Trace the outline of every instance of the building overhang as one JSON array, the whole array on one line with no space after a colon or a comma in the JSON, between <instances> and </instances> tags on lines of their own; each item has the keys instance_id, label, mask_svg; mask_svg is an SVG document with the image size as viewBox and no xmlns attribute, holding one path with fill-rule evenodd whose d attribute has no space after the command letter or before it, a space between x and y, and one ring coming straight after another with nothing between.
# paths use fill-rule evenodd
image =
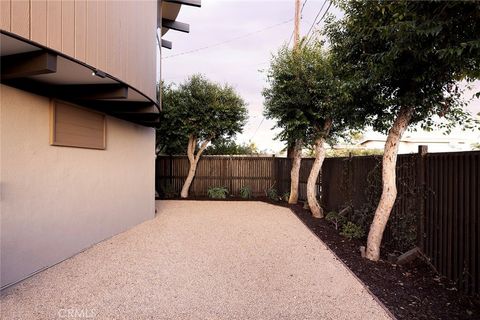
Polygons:
<instances>
[{"instance_id":1,"label":"building overhang","mask_svg":"<svg viewBox=\"0 0 480 320\"><path fill-rule=\"evenodd\" d=\"M184 5L197 7L201 7L201 0L164 0L165 2L170 3L174 3Z\"/></svg>"},{"instance_id":2,"label":"building overhang","mask_svg":"<svg viewBox=\"0 0 480 320\"><path fill-rule=\"evenodd\" d=\"M189 24L182 22L176 20L179 13L182 5L198 7L201 7L201 0L159 0L157 19L157 26L161 31L161 36L165 35L169 30L172 30L189 33L190 29ZM168 41L168 45L165 45L165 43L161 43L162 47L170 49L172 48L172 43Z\"/></svg>"},{"instance_id":3,"label":"building overhang","mask_svg":"<svg viewBox=\"0 0 480 320\"><path fill-rule=\"evenodd\" d=\"M0 29L0 49L1 83L13 87L40 95L59 99L102 112L115 117L146 126L154 127L159 124L160 114L160 107L158 103L139 90L101 70L61 53L6 31Z\"/></svg>"}]
</instances>

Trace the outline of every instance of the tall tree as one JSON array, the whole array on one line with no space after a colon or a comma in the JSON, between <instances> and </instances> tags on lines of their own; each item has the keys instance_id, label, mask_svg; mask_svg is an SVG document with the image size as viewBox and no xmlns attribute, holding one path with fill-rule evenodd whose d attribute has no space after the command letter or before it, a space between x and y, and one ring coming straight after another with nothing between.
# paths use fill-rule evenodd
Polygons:
<instances>
[{"instance_id":1,"label":"tall tree","mask_svg":"<svg viewBox=\"0 0 480 320\"><path fill-rule=\"evenodd\" d=\"M350 0L338 2L346 14L340 21L328 24L327 31L333 52L344 68L351 68L355 72L360 87L367 88L366 95L359 89L357 92L360 103L356 111L363 115L376 130L388 133L383 156L382 181L382 194L369 232L366 253L367 258L375 261L379 259L382 236L397 196L395 170L399 141L409 125L420 123L423 128L430 128L436 125L444 127L448 130L453 124L462 123L469 129L473 124L473 119L465 112L458 81L463 80L470 81L480 77L480 2L470 1L362 1ZM447 121L435 122L436 117L443 117Z\"/></svg>"},{"instance_id":2,"label":"tall tree","mask_svg":"<svg viewBox=\"0 0 480 320\"><path fill-rule=\"evenodd\" d=\"M306 143L314 145L315 160L311 169L307 182L307 193L308 203L313 216L319 218L323 218L323 211L317 199L316 188L316 182L326 154L325 145L326 141L336 138L343 134L347 134L346 127L351 127L355 124L350 122L348 108L350 101L348 79L342 79L342 73L335 72L334 65L330 55L323 49L320 42L314 41L309 44L304 40L294 51L283 47L274 58L269 76L270 87L263 92L266 98L267 115L276 117L278 124L290 137L295 134L297 139L301 138ZM288 129L295 128L293 133Z\"/></svg>"},{"instance_id":3,"label":"tall tree","mask_svg":"<svg viewBox=\"0 0 480 320\"><path fill-rule=\"evenodd\" d=\"M213 138L230 137L242 131L247 118L246 104L231 86L216 84L199 75L194 75L177 87L166 86L163 91L163 108L161 125L157 130L157 138L168 137L169 141L177 142L169 148L176 149L178 142L186 141L186 151L190 165L189 172L181 191L181 198L187 198L190 186L194 178L198 162L202 154Z\"/></svg>"},{"instance_id":4,"label":"tall tree","mask_svg":"<svg viewBox=\"0 0 480 320\"><path fill-rule=\"evenodd\" d=\"M276 121L275 127L281 129L277 138L286 142L292 160L289 204L296 204L298 200L299 171L301 163L303 142L308 129L308 123L302 111L302 106L305 102L299 91L302 85L302 81L299 77L298 67L295 63L294 56L298 53L297 49L290 50L287 46L283 46L279 51L272 59L270 65L267 75L267 86L262 93L265 99L264 103L265 107L264 113L265 117Z\"/></svg>"}]
</instances>

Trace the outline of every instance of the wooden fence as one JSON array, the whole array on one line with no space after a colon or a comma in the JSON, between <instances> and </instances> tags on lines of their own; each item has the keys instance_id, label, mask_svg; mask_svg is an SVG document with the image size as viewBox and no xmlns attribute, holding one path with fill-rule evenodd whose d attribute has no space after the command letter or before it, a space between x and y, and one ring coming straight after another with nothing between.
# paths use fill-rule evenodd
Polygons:
<instances>
[{"instance_id":1,"label":"wooden fence","mask_svg":"<svg viewBox=\"0 0 480 320\"><path fill-rule=\"evenodd\" d=\"M291 160L286 158L266 157L209 156L202 156L199 161L195 177L190 188L190 195L196 197L205 197L209 187L226 187L231 195L238 195L242 186L250 186L254 197L265 196L268 188L276 188L279 197L290 191L290 178ZM187 156L159 156L156 162L156 189L162 198L168 193L179 194L188 173L189 165ZM314 159L303 159L300 171L299 194L300 200L306 200L306 182ZM317 181L317 190L320 194L320 176Z\"/></svg>"},{"instance_id":2,"label":"wooden fence","mask_svg":"<svg viewBox=\"0 0 480 320\"><path fill-rule=\"evenodd\" d=\"M480 152L438 153L426 153L426 149L422 149L418 154L400 155L397 162L397 199L384 235L383 246L403 251L416 245L420 247L440 273L457 282L461 288L470 293L480 293ZM317 182L317 189L322 205L326 211L338 211L347 206L353 207L347 218L368 229L381 193L381 156L363 156L359 157L327 158L323 166L322 173ZM199 162L197 173L190 190L191 196L206 196L209 187L224 186L234 195L238 195L241 187L247 185L252 188L254 196L264 196L267 189L274 187L280 196L289 191L291 159L270 157L203 156ZM179 193L188 171L188 160L185 156L163 157L157 157L156 168L156 187L160 195L164 196L168 193ZM299 199L306 200L306 183L313 159L303 159L300 174Z\"/></svg>"},{"instance_id":3,"label":"wooden fence","mask_svg":"<svg viewBox=\"0 0 480 320\"><path fill-rule=\"evenodd\" d=\"M195 177L190 188L190 195L198 197L207 196L207 190L211 187L225 187L229 190L230 194L238 195L241 187L247 185L251 187L254 196L265 195L265 191L275 185L276 160L275 162L272 157L235 157L213 156L202 156L199 161ZM175 156L173 157L158 157L156 163L157 191L161 194L170 189L179 194L189 170L188 158L185 156Z\"/></svg>"},{"instance_id":4,"label":"wooden fence","mask_svg":"<svg viewBox=\"0 0 480 320\"><path fill-rule=\"evenodd\" d=\"M424 251L438 271L449 278L458 282L461 287L472 293L480 293L480 152L427 154L425 158L425 179L426 195L424 203L424 235L423 239Z\"/></svg>"}]
</instances>

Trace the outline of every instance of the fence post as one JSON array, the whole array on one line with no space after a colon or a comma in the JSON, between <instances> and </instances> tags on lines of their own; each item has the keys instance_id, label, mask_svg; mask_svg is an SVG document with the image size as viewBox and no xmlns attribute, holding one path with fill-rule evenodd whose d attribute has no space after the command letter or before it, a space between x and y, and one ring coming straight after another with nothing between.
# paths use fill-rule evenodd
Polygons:
<instances>
[{"instance_id":1,"label":"fence post","mask_svg":"<svg viewBox=\"0 0 480 320\"><path fill-rule=\"evenodd\" d=\"M228 171L229 187L229 191L231 194L235 194L233 192L233 156L231 155L229 156L228 165Z\"/></svg>"},{"instance_id":2,"label":"fence post","mask_svg":"<svg viewBox=\"0 0 480 320\"><path fill-rule=\"evenodd\" d=\"M169 181L172 186L173 183L173 156L171 155L169 155Z\"/></svg>"},{"instance_id":3,"label":"fence post","mask_svg":"<svg viewBox=\"0 0 480 320\"><path fill-rule=\"evenodd\" d=\"M424 253L425 235L425 191L425 168L426 156L428 152L428 145L418 145L418 151L416 165L416 178L415 180L417 192L417 245Z\"/></svg>"},{"instance_id":4,"label":"fence post","mask_svg":"<svg viewBox=\"0 0 480 320\"><path fill-rule=\"evenodd\" d=\"M348 163L348 168L347 181L345 182L347 187L347 191L346 198L349 200L345 203L347 204L351 206L352 206L352 210L350 211L353 211L353 197L355 191L354 180L354 173L353 175L354 167L354 158L352 152L349 152ZM351 212L349 212L349 215L351 215Z\"/></svg>"},{"instance_id":5,"label":"fence post","mask_svg":"<svg viewBox=\"0 0 480 320\"><path fill-rule=\"evenodd\" d=\"M273 153L271 162L272 160L271 168L272 172L271 176L271 180L272 188L275 184L277 189L280 194L281 190L279 190L279 185L276 185L277 183L276 175L277 177L276 170L276 162L275 153L274 155Z\"/></svg>"}]
</instances>

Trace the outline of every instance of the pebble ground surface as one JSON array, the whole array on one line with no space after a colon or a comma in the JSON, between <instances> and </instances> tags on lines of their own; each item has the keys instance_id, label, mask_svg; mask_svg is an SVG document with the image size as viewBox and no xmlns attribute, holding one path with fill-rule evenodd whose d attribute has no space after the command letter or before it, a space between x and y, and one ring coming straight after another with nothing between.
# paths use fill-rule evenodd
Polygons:
<instances>
[{"instance_id":1,"label":"pebble ground surface","mask_svg":"<svg viewBox=\"0 0 480 320\"><path fill-rule=\"evenodd\" d=\"M155 218L93 246L81 253L1 292L0 301L1 319L245 319L388 319L392 318L363 285L289 209L261 202L241 201L237 202L164 200L156 202L158 211Z\"/></svg>"}]
</instances>

